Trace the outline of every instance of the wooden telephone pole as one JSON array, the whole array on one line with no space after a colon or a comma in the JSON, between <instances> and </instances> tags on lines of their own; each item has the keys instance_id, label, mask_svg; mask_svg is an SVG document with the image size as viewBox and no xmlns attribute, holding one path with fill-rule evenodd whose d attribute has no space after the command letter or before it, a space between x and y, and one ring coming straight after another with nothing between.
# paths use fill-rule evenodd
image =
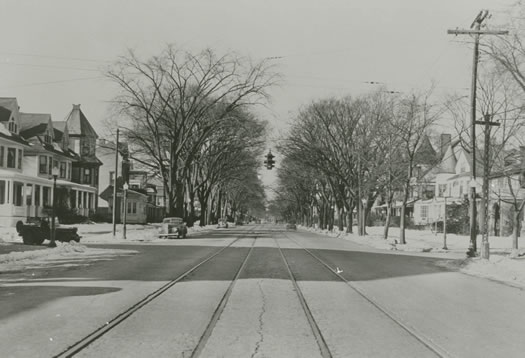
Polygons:
<instances>
[{"instance_id":1,"label":"wooden telephone pole","mask_svg":"<svg viewBox=\"0 0 525 358\"><path fill-rule=\"evenodd\" d=\"M470 245L467 254L475 257L477 249L476 238L477 238L476 223L476 157L475 144L476 140L475 136L476 114L476 100L477 78L477 71L479 52L479 43L480 35L503 35L508 34L508 31L501 31L481 30L481 26L483 22L489 14L487 10L482 10L473 21L470 30L462 29L448 30L447 33L457 35L473 35L474 39L474 48L471 89L471 124L470 128L472 164L471 168L470 201L469 216L470 214ZM488 250L488 240L487 242L487 252Z\"/></svg>"}]
</instances>

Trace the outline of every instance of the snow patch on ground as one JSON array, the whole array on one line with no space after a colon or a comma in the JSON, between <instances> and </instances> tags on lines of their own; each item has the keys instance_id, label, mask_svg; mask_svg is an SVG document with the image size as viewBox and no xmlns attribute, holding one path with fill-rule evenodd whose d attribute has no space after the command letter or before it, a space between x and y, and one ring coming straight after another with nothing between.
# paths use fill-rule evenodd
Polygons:
<instances>
[{"instance_id":1,"label":"snow patch on ground","mask_svg":"<svg viewBox=\"0 0 525 358\"><path fill-rule=\"evenodd\" d=\"M110 259L116 256L134 254L138 251L130 250L100 249L94 248L89 248L76 242L66 243L57 242L57 247L53 248L45 248L40 250L36 250L17 252L11 252L0 256L0 272L6 272L19 271L30 268L35 268L45 266L72 266L87 265L86 260L101 260Z\"/></svg>"},{"instance_id":2,"label":"snow patch on ground","mask_svg":"<svg viewBox=\"0 0 525 358\"><path fill-rule=\"evenodd\" d=\"M520 247L515 258L511 258L512 237L489 237L489 241L491 253L488 261L478 257L469 259L465 258L469 245L470 237L465 235L447 234L445 251L444 247L443 233L436 233L431 231L409 230L405 231L406 244L399 244L399 228L390 228L388 238L383 238L383 227L367 227L367 236L359 236L355 233L348 233L337 231L320 230L313 228L302 228L302 229L339 238L377 249L410 252L427 252L448 254L452 258L457 258L461 255L464 259L453 262L448 261L445 265L471 275L487 278L507 283L516 286L525 288L525 250L523 243L525 238L521 238ZM481 244L481 235L477 236L478 251Z\"/></svg>"},{"instance_id":3,"label":"snow patch on ground","mask_svg":"<svg viewBox=\"0 0 525 358\"><path fill-rule=\"evenodd\" d=\"M108 244L134 242L165 242L170 239L158 237L161 229L161 225L127 225L127 231L126 238L123 237L123 225L117 225L116 237L112 235L113 224L80 224L78 225L61 225L61 227L76 227L81 238L80 244L74 242L68 243L57 242L57 248L47 248L43 245L41 250L18 251L0 255L0 272L20 271L29 268L58 265L65 266L85 265L87 260L103 260L110 259L118 255L134 254L138 251L93 248L89 248L82 244L91 243L103 243ZM0 227L0 245L22 244L23 240L14 227ZM196 227L188 228L188 235L199 231L208 230L216 226Z\"/></svg>"}]
</instances>

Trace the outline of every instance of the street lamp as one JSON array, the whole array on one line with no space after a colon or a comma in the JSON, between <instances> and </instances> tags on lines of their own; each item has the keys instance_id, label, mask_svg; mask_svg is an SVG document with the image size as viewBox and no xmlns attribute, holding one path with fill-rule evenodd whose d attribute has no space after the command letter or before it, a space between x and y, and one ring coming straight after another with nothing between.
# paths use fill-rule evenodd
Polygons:
<instances>
[{"instance_id":1,"label":"street lamp","mask_svg":"<svg viewBox=\"0 0 525 358\"><path fill-rule=\"evenodd\" d=\"M126 239L126 231L127 211L127 191L129 187L128 183L126 181L123 185L123 191L124 189L123 198L123 204L124 208L123 219L123 239Z\"/></svg>"},{"instance_id":2,"label":"street lamp","mask_svg":"<svg viewBox=\"0 0 525 358\"><path fill-rule=\"evenodd\" d=\"M50 242L48 246L51 247L55 247L57 246L55 242L55 232L56 232L55 228L56 196L56 181L59 174L59 168L57 167L53 167L51 172L53 179L53 188L52 209L52 214L51 229Z\"/></svg>"},{"instance_id":3,"label":"street lamp","mask_svg":"<svg viewBox=\"0 0 525 358\"><path fill-rule=\"evenodd\" d=\"M444 196L444 209L443 228L443 248L444 250L448 250L447 243L447 196Z\"/></svg>"}]
</instances>

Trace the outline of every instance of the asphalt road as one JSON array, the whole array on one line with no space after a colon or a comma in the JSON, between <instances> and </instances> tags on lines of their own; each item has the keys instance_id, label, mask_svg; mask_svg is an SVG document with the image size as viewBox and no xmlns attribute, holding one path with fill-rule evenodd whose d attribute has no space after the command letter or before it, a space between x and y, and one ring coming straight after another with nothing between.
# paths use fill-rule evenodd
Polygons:
<instances>
[{"instance_id":1,"label":"asphalt road","mask_svg":"<svg viewBox=\"0 0 525 358\"><path fill-rule=\"evenodd\" d=\"M464 275L444 268L441 263L446 259L425 254L411 255L373 250L343 240L302 232L287 232L276 226L246 227L216 230L192 235L190 239L147 244L97 246L134 250L139 253L104 261L86 262L86 266L52 267L30 276L21 274L0 277L0 357L46 357L75 355L81 357L435 357L522 357L525 350L525 325L519 313L523 310L523 291L494 282Z\"/></svg>"}]
</instances>

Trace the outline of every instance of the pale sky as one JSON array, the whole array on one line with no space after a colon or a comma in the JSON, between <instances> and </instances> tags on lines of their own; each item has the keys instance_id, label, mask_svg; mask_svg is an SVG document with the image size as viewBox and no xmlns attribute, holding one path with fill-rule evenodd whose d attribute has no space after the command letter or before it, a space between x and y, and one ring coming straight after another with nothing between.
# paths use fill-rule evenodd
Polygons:
<instances>
[{"instance_id":1,"label":"pale sky","mask_svg":"<svg viewBox=\"0 0 525 358\"><path fill-rule=\"evenodd\" d=\"M272 90L273 100L269 107L258 111L263 119L270 121L277 136L298 109L312 100L329 96L358 95L374 90L378 86L365 82L381 82L388 90L404 92L426 89L435 80L438 92L456 92L469 94L472 59L471 45L464 43L470 38L447 35L448 28L468 28L481 9L488 9L492 15L489 25L504 19L506 6L515 0L290 0L81 0L0 0L2 43L0 50L0 97L17 97L22 112L51 113L53 120L63 120L74 104L81 104L82 109L101 137L107 136L102 121L109 115L108 102L115 95L115 88L105 80L100 70L130 48L146 56L157 55L168 42L196 51L210 46L219 53L231 50L258 60L268 57L282 57L274 60L283 77L281 86Z\"/></svg>"}]
</instances>

